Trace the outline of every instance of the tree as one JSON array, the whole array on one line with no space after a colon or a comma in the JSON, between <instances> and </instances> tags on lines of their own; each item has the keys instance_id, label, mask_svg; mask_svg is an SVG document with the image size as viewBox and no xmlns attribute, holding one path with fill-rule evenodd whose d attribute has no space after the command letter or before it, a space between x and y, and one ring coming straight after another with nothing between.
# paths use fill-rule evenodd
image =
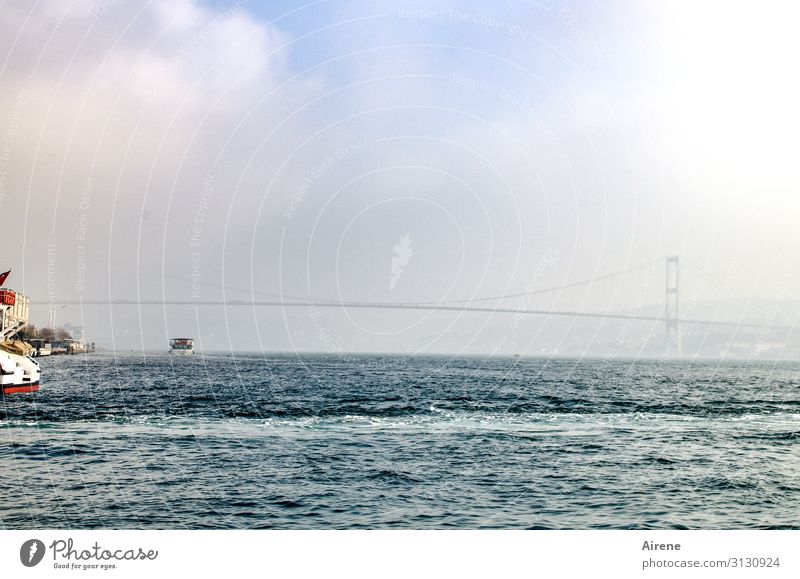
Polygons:
<instances>
[{"instance_id":1,"label":"tree","mask_svg":"<svg viewBox=\"0 0 800 579\"><path fill-rule=\"evenodd\" d=\"M72 339L72 335L67 331L63 328L60 327L56 329L55 334L55 338L60 341L63 340Z\"/></svg>"},{"instance_id":2,"label":"tree","mask_svg":"<svg viewBox=\"0 0 800 579\"><path fill-rule=\"evenodd\" d=\"M31 324L23 328L17 333L17 337L22 340L36 339L37 335L37 330L35 326Z\"/></svg>"},{"instance_id":3,"label":"tree","mask_svg":"<svg viewBox=\"0 0 800 579\"><path fill-rule=\"evenodd\" d=\"M72 339L72 334L62 327L57 328L54 330L48 327L38 329L35 325L31 324L20 330L16 335L15 338L25 341L37 339L49 342L55 340L63 341L64 340Z\"/></svg>"}]
</instances>

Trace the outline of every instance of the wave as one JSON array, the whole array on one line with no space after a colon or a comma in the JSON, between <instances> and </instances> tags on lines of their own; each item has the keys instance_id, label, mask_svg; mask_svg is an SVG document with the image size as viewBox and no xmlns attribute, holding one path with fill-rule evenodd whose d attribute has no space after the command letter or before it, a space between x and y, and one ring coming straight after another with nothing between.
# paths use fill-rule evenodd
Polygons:
<instances>
[{"instance_id":1,"label":"wave","mask_svg":"<svg viewBox=\"0 0 800 579\"><path fill-rule=\"evenodd\" d=\"M800 408L793 404L777 403L757 405L737 403L695 405L679 404L639 404L628 402L612 402L588 403L584 400L557 403L485 401L421 400L383 400L360 403L339 404L334 401L297 400L290 402L274 402L246 399L241 400L221 399L200 403L193 399L168 400L153 398L129 405L117 400L92 400L88 405L71 402L30 405L19 403L7 404L0 416L0 424L35 425L89 421L127 421L144 419L277 420L325 419L346 421L355 416L365 420L395 419L400 420L448 420L457 417L464 419L495 420L499 418L508 423L550 420L554 417L582 417L588 421L609 420L622 416L690 420L704 420L723 419L735 421L747 421L771 416L790 417L800 415Z\"/></svg>"},{"instance_id":2,"label":"wave","mask_svg":"<svg viewBox=\"0 0 800 579\"><path fill-rule=\"evenodd\" d=\"M70 419L64 416L41 416L40 420L20 419L0 419L0 428L63 428L86 429L116 426L189 429L194 428L251 428L274 429L286 428L312 430L329 428L352 429L367 428L380 429L403 428L459 428L469 430L508 430L520 432L573 429L577 432L581 430L668 427L678 430L704 429L710 426L721 427L727 425L734 430L748 429L734 436L768 440L796 440L800 431L800 413L788 412L755 413L732 415L713 414L706 416L660 413L557 413L549 412L517 413L458 410L454 411L444 410L431 406L429 411L399 415L349 414L306 414L297 416L221 416L217 415L201 416L152 414L130 415L122 414Z\"/></svg>"}]
</instances>

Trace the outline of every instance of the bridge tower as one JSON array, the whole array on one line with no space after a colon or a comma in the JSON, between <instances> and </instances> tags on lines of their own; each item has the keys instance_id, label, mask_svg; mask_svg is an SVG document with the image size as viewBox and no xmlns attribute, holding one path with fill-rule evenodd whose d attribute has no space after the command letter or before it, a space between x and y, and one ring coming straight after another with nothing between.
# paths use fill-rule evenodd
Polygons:
<instances>
[{"instance_id":1,"label":"bridge tower","mask_svg":"<svg viewBox=\"0 0 800 579\"><path fill-rule=\"evenodd\" d=\"M681 335L679 321L679 256L671 256L666 258L665 310L666 348L667 357L682 356Z\"/></svg>"}]
</instances>

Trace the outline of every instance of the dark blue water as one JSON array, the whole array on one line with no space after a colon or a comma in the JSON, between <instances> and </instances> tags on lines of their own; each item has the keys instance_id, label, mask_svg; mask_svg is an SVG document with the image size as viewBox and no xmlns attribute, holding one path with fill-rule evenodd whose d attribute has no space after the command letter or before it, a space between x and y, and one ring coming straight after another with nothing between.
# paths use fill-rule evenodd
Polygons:
<instances>
[{"instance_id":1,"label":"dark blue water","mask_svg":"<svg viewBox=\"0 0 800 579\"><path fill-rule=\"evenodd\" d=\"M354 356L278 356L115 357L98 355L41 359L44 386L38 394L5 397L0 418L0 472L4 490L0 518L2 528L335 528L580 528L800 528L800 366L774 363L615 361Z\"/></svg>"}]
</instances>

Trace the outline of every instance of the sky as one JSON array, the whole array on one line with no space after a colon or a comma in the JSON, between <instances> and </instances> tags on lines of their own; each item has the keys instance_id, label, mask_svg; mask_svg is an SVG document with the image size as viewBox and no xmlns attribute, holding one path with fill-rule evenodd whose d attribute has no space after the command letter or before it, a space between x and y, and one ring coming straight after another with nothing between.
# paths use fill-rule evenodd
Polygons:
<instances>
[{"instance_id":1,"label":"sky","mask_svg":"<svg viewBox=\"0 0 800 579\"><path fill-rule=\"evenodd\" d=\"M327 300L435 302L512 294L573 282L652 262L640 275L540 297L490 302L496 306L592 311L628 311L663 304L663 260L672 254L720 283L729 297L791 300L799 291L798 252L800 85L794 66L800 38L792 31L800 10L788 2L529 2L364 1L268 2L42 0L0 2L0 200L5 252L0 268L14 271L6 284L34 299L32 322L46 325L50 303L62 300L238 300L280 295ZM546 321L487 314L191 306L57 306L56 322L85 326L87 338L106 348L161 350L173 336L193 336L207 350L442 352L527 352ZM724 296L684 267L681 291L695 303Z\"/></svg>"}]
</instances>

